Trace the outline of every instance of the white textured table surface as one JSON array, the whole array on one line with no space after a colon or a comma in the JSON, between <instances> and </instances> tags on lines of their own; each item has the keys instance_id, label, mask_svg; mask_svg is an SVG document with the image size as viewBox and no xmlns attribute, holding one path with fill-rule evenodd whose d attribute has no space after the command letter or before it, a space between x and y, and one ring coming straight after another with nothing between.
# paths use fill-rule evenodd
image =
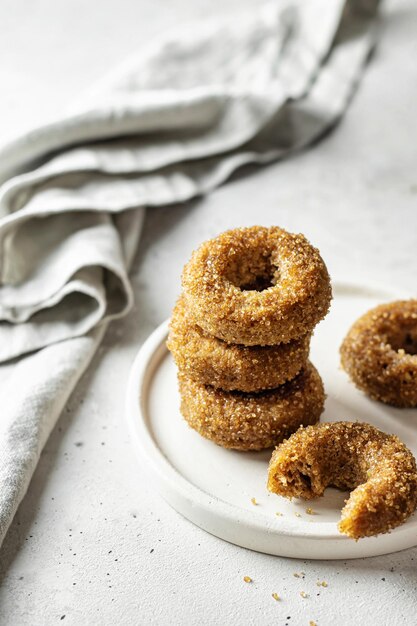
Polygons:
<instances>
[{"instance_id":1,"label":"white textured table surface","mask_svg":"<svg viewBox=\"0 0 417 626\"><path fill-rule=\"evenodd\" d=\"M44 451L36 473L0 553L0 624L32 625L67 624L222 624L308 625L312 619L320 626L339 624L415 625L417 621L417 549L379 558L347 562L305 562L266 556L224 543L186 522L165 504L139 472L123 418L125 384L134 354L149 332L168 316L179 289L180 269L198 242L229 227L256 223L277 224L306 234L320 249L333 275L396 284L417 294L417 6L413 0L386 3L381 24L380 45L343 123L316 147L291 160L241 176L207 198L189 205L149 211L133 277L137 306L128 319L112 325L96 358L71 400ZM2 36L0 40L0 133L1 139L53 115L70 99L161 29L193 17L233 11L256 0L107 0L95 1L7 0L0 5ZM254 578L251 586L242 582L244 574ZM328 588L316 587L316 580L327 580ZM280 603L271 599L272 591L283 597ZM302 590L310 595L305 600L299 595ZM292 575L303 570L305 579Z\"/></svg>"}]
</instances>

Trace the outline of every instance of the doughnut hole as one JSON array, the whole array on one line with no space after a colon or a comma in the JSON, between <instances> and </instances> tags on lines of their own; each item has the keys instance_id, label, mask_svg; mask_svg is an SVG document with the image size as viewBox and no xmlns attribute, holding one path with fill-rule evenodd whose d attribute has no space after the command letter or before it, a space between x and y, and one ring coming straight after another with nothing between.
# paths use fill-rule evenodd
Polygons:
<instances>
[{"instance_id":1,"label":"doughnut hole","mask_svg":"<svg viewBox=\"0 0 417 626\"><path fill-rule=\"evenodd\" d=\"M391 329L387 334L387 343L389 343L392 349L400 354L407 354L412 356L417 355L417 320L413 320L414 324L405 323L398 327L395 332Z\"/></svg>"},{"instance_id":2,"label":"doughnut hole","mask_svg":"<svg viewBox=\"0 0 417 626\"><path fill-rule=\"evenodd\" d=\"M280 274L278 266L273 263L272 255L272 251L258 246L249 246L241 250L234 250L229 256L229 261L228 266L225 271L225 278L233 285L242 291L256 291L260 292L270 288L277 284Z\"/></svg>"}]
</instances>

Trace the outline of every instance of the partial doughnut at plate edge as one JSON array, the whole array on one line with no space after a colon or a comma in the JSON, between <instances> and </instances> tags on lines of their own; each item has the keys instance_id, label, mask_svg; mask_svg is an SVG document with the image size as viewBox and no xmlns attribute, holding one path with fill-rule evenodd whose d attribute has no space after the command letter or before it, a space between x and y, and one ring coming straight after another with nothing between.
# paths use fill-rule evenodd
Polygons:
<instances>
[{"instance_id":1,"label":"partial doughnut at plate edge","mask_svg":"<svg viewBox=\"0 0 417 626\"><path fill-rule=\"evenodd\" d=\"M340 349L342 366L356 386L374 399L395 406L405 408L417 407L417 300L403 300L380 305L368 311L355 322L344 339Z\"/></svg>"},{"instance_id":2,"label":"partial doughnut at plate edge","mask_svg":"<svg viewBox=\"0 0 417 626\"><path fill-rule=\"evenodd\" d=\"M329 275L325 264L319 253L302 234L292 234L279 227L268 227L255 226L226 231L217 237L204 243L195 251L183 270L182 281L187 306L194 321L208 333L230 343L249 345L273 345L297 339L311 332L315 325L327 314L332 296Z\"/></svg>"},{"instance_id":3,"label":"partial doughnut at plate edge","mask_svg":"<svg viewBox=\"0 0 417 626\"><path fill-rule=\"evenodd\" d=\"M341 513L341 519L338 525L339 531L355 539L388 532L406 521L417 507L417 471L415 458L409 450L396 436L387 434L369 424L354 422L333 422L316 424L299 430L275 449L269 465L268 482L269 491L290 499L294 497L309 500L323 495L325 489L330 486L352 491Z\"/></svg>"},{"instance_id":4,"label":"partial doughnut at plate edge","mask_svg":"<svg viewBox=\"0 0 417 626\"><path fill-rule=\"evenodd\" d=\"M167 346L172 353L175 361L182 373L197 382L226 390L238 390L246 392L253 392L275 388L296 376L306 362L309 354L310 334L288 343L275 346L247 346L227 343L222 340L208 334L192 321L188 314L184 298L180 296L173 311Z\"/></svg>"},{"instance_id":5,"label":"partial doughnut at plate edge","mask_svg":"<svg viewBox=\"0 0 417 626\"><path fill-rule=\"evenodd\" d=\"M306 425L317 423L324 408L325 395L322 381L315 367L308 361L306 365L295 378L276 389L250 394L234 391L225 391L195 382L180 371L178 375L181 400L181 413L191 427L204 437L223 447L241 450L259 450L272 447L296 430L302 424Z\"/></svg>"}]
</instances>

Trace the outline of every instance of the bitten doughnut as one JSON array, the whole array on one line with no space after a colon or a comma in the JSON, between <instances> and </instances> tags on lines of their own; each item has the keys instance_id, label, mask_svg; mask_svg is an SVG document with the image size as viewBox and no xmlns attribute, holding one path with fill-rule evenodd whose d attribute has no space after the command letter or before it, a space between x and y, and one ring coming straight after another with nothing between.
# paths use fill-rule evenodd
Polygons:
<instances>
[{"instance_id":1,"label":"bitten doughnut","mask_svg":"<svg viewBox=\"0 0 417 626\"><path fill-rule=\"evenodd\" d=\"M322 495L327 486L332 486L345 490L353 490L343 509L338 527L341 532L355 539L387 532L406 521L417 507L417 471L415 458L405 445L395 436L387 434L366 423L335 422L319 424L300 429L274 451L269 465L268 488L271 492L289 498L297 497L309 500Z\"/></svg>"},{"instance_id":2,"label":"bitten doughnut","mask_svg":"<svg viewBox=\"0 0 417 626\"><path fill-rule=\"evenodd\" d=\"M344 340L340 348L342 366L358 388L362 390L374 399L399 407L417 407L417 300L405 300L380 305L366 313L354 323Z\"/></svg>"},{"instance_id":3,"label":"bitten doughnut","mask_svg":"<svg viewBox=\"0 0 417 626\"><path fill-rule=\"evenodd\" d=\"M181 397L181 411L188 424L203 436L226 448L233 448L239 450L258 450L271 447L293 432L302 424L312 424L318 421L323 410L325 396L322 382L317 370L308 361L297 377L276 389L255 394L247 394L239 392L225 391L198 383L180 373L179 378Z\"/></svg>"},{"instance_id":4,"label":"bitten doughnut","mask_svg":"<svg viewBox=\"0 0 417 626\"><path fill-rule=\"evenodd\" d=\"M183 295L177 302L172 315L167 346L172 353L179 370L188 377L198 382L227 390L238 390L252 392L275 388L296 376L306 362L309 353L310 335L305 336L298 340L276 346L248 346L229 344L208 334L192 321L187 313Z\"/></svg>"},{"instance_id":5,"label":"bitten doughnut","mask_svg":"<svg viewBox=\"0 0 417 626\"><path fill-rule=\"evenodd\" d=\"M317 249L312 246L303 235L289 233L278 227L253 227L230 230L204 243L193 254L183 271L182 280L187 306L195 322L208 333L230 343L249 345L272 345L297 339L311 332L316 324L326 315L330 305L331 291L329 276L325 265Z\"/></svg>"}]
</instances>

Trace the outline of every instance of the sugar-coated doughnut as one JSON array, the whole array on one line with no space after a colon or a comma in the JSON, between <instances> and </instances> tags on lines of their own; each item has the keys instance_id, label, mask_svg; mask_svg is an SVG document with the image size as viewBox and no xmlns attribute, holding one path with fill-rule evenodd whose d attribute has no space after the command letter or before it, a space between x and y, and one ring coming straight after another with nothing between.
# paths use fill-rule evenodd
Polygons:
<instances>
[{"instance_id":1,"label":"sugar-coated doughnut","mask_svg":"<svg viewBox=\"0 0 417 626\"><path fill-rule=\"evenodd\" d=\"M415 458L405 445L394 435L389 435L366 423L348 422L336 422L319 424L300 429L274 451L269 465L268 488L271 492L289 498L297 497L309 500L322 495L329 485L352 492L343 509L338 527L341 532L355 539L387 532L405 522L417 507L417 471Z\"/></svg>"},{"instance_id":2,"label":"sugar-coated doughnut","mask_svg":"<svg viewBox=\"0 0 417 626\"><path fill-rule=\"evenodd\" d=\"M239 450L258 450L274 446L292 433L302 424L313 424L318 421L323 410L325 396L322 381L317 371L311 363L307 364L295 378L276 389L259 393L248 394L234 391L225 391L206 385L202 385L179 373L179 382L181 398L181 411L188 424L203 436L226 448L233 448Z\"/></svg>"},{"instance_id":3,"label":"sugar-coated doughnut","mask_svg":"<svg viewBox=\"0 0 417 626\"><path fill-rule=\"evenodd\" d=\"M295 377L307 360L309 351L310 335L288 343L275 346L245 346L237 344L228 344L222 340L208 334L195 324L188 314L183 295L177 302L172 315L167 346L172 353L179 370L188 377L198 382L226 390L238 390L248 392L253 392L274 388Z\"/></svg>"},{"instance_id":4,"label":"sugar-coated doughnut","mask_svg":"<svg viewBox=\"0 0 417 626\"><path fill-rule=\"evenodd\" d=\"M208 333L230 343L249 345L273 345L297 339L311 332L316 324L327 314L331 299L331 287L327 269L317 249L312 246L302 234L292 234L278 227L253 226L226 231L217 237L202 244L193 254L183 271L182 280L187 306L195 322Z\"/></svg>"},{"instance_id":5,"label":"sugar-coated doughnut","mask_svg":"<svg viewBox=\"0 0 417 626\"><path fill-rule=\"evenodd\" d=\"M354 323L341 345L341 364L357 387L374 399L399 407L417 407L417 300L406 300L383 304L367 312Z\"/></svg>"}]
</instances>

